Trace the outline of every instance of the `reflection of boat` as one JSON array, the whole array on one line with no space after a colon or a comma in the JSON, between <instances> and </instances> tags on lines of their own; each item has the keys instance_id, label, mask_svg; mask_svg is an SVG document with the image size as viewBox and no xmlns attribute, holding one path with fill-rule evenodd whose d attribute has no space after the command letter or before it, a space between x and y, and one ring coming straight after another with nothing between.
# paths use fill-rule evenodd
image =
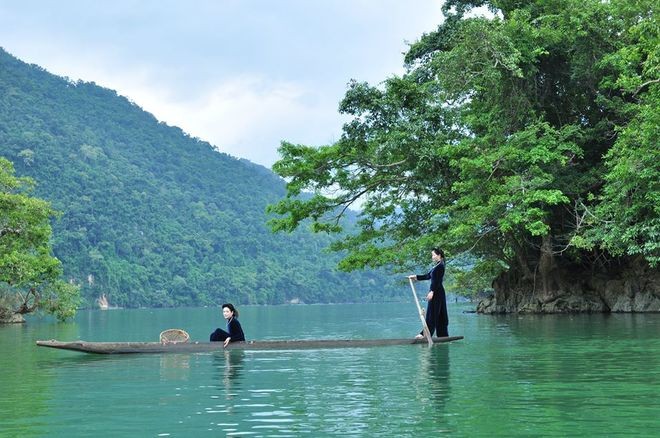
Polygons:
<instances>
[{"instance_id":1,"label":"reflection of boat","mask_svg":"<svg viewBox=\"0 0 660 438\"><path fill-rule=\"evenodd\" d=\"M238 349L243 350L290 350L313 349L360 348L401 345L429 345L425 339L376 339L366 340L356 339L352 340L287 340L265 341L254 341L230 343L225 349L222 342L197 342L173 344L164 344L157 342L88 342L84 341L64 342L55 340L37 341L38 346L92 353L103 354L158 353L185 353L208 352ZM434 338L434 343L443 343L463 339L463 336L453 336L449 337Z\"/></svg>"},{"instance_id":2,"label":"reflection of boat","mask_svg":"<svg viewBox=\"0 0 660 438\"><path fill-rule=\"evenodd\" d=\"M97 300L98 306L99 304L100 309L105 310L106 310L109 308L109 304L106 296L104 295L106 294L102 294Z\"/></svg>"}]
</instances>

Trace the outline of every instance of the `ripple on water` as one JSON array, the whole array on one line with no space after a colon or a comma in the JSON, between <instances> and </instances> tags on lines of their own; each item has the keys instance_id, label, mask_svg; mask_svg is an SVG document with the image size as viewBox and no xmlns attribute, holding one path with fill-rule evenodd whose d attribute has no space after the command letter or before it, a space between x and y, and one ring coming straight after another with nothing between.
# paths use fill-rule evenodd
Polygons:
<instances>
[{"instance_id":1,"label":"ripple on water","mask_svg":"<svg viewBox=\"0 0 660 438\"><path fill-rule=\"evenodd\" d=\"M443 433L452 436L594 436L605 431L610 435L654 436L657 430L657 408L660 404L660 317L656 315L617 315L607 318L588 316L504 317L450 314L452 333L465 335L466 340L432 347L414 346L306 351L251 352L235 351L188 355L92 356L34 348L34 339L20 340L34 325L6 332L4 352L12 353L1 357L0 435L65 437L79 435L135 436L137 430L146 436L188 436L209 431L211 436L436 436ZM342 306L260 309L269 314L283 312L281 337L290 336L291 320L303 320L298 311L325 333L373 338L389 330L397 335L415 331L415 318L401 318L401 306L371 306L369 325L361 318L366 307ZM118 338L125 333L125 324L97 327L105 338ZM125 316L144 323L144 330L134 336L148 336L155 324L139 312ZM60 326L44 325L39 338L51 338ZM324 321L323 315L334 308L335 314ZM250 327L249 310L243 320ZM197 331L207 332L203 321Z\"/></svg>"}]
</instances>

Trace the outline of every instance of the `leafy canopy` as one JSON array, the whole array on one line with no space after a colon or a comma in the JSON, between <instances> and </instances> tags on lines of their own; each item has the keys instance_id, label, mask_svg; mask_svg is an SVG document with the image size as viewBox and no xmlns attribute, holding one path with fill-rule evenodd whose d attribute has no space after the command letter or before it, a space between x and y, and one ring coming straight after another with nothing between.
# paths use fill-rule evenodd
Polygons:
<instances>
[{"instance_id":1,"label":"leafy canopy","mask_svg":"<svg viewBox=\"0 0 660 438\"><path fill-rule=\"evenodd\" d=\"M0 319L15 313L24 314L40 308L64 320L74 315L78 304L78 288L61 280L62 270L60 261L52 256L50 242L51 233L50 218L56 214L48 202L28 196L28 192L33 186L33 181L28 178L15 177L13 165L6 159L0 157Z\"/></svg>"},{"instance_id":2,"label":"leafy canopy","mask_svg":"<svg viewBox=\"0 0 660 438\"><path fill-rule=\"evenodd\" d=\"M352 117L336 144L314 147L283 142L274 170L288 181L286 197L269 208L280 216L270 223L275 230L294 230L304 219L311 218L316 230L338 231L338 218L348 206L360 207L359 231L333 246L349 252L341 265L348 269L377 265L403 266L427 257L429 247L440 245L451 255L469 252L478 259L474 270L480 278L493 277L503 269L517 272L526 279L560 264L595 263L616 256L640 256L653 266L659 261L658 137L659 47L655 2L577 0L516 2L504 1L447 1L444 23L412 45L405 58L407 74L385 80L381 86L351 81L339 111ZM465 16L473 7L486 5L494 13L489 17Z\"/></svg>"}]
</instances>

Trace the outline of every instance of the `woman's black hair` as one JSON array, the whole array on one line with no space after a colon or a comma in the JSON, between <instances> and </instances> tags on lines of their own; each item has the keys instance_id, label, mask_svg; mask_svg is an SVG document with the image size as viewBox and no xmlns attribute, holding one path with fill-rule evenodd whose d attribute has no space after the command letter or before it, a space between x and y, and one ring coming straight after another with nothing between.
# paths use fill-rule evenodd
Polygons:
<instances>
[{"instance_id":1,"label":"woman's black hair","mask_svg":"<svg viewBox=\"0 0 660 438\"><path fill-rule=\"evenodd\" d=\"M442 249L440 249L436 247L435 246L432 250L435 254L439 255L444 259L445 259L445 255Z\"/></svg>"},{"instance_id":2,"label":"woman's black hair","mask_svg":"<svg viewBox=\"0 0 660 438\"><path fill-rule=\"evenodd\" d=\"M233 313L234 317L238 318L239 314L238 310L230 303L224 303L226 304L222 304L221 308L228 308Z\"/></svg>"}]
</instances>

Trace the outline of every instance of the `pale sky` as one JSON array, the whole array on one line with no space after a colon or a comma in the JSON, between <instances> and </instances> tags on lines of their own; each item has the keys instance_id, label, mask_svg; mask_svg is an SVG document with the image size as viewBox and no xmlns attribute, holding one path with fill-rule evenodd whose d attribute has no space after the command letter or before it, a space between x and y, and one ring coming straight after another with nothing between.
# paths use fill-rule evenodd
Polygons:
<instances>
[{"instance_id":1,"label":"pale sky","mask_svg":"<svg viewBox=\"0 0 660 438\"><path fill-rule=\"evenodd\" d=\"M336 112L349 80L367 81L375 85L389 77L403 73L403 52L424 33L435 30L442 20L441 0L121 0L104 1L84 0L0 0L0 46L23 61L39 65L54 74L96 83L115 90L161 120L214 145L218 150L269 167L278 159L277 148L282 140L316 146L335 142L340 136L344 118Z\"/></svg>"}]
</instances>

